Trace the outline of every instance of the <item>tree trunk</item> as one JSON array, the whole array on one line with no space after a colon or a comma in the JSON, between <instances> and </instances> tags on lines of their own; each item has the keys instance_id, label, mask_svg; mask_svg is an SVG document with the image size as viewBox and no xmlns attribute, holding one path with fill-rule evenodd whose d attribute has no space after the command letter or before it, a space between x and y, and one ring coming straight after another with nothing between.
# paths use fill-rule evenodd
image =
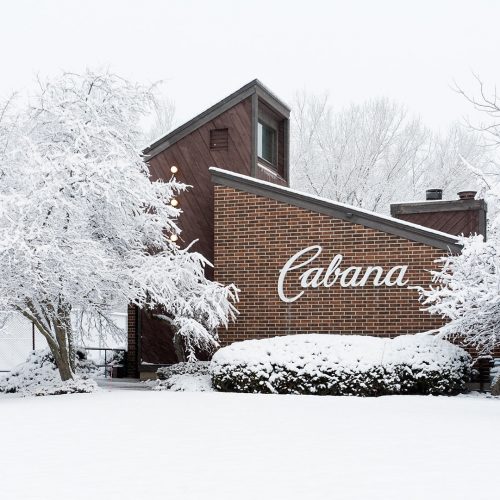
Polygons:
<instances>
[{"instance_id":1,"label":"tree trunk","mask_svg":"<svg viewBox=\"0 0 500 500\"><path fill-rule=\"evenodd\" d=\"M51 347L51 351L54 357L62 381L73 380L74 378L74 372L72 369L70 359L66 349L66 355L62 356L60 350L55 351Z\"/></svg>"},{"instance_id":2,"label":"tree trunk","mask_svg":"<svg viewBox=\"0 0 500 500\"><path fill-rule=\"evenodd\" d=\"M57 315L53 315L54 307L50 306L46 309L53 314L48 314L44 317L40 317L39 313L33 308L29 311L23 310L22 314L33 322L39 331L46 339L63 382L74 379L76 364L75 350L73 344L71 320L71 308L68 306L57 308Z\"/></svg>"},{"instance_id":3,"label":"tree trunk","mask_svg":"<svg viewBox=\"0 0 500 500\"><path fill-rule=\"evenodd\" d=\"M184 342L182 337L176 333L175 333L173 337L173 341L174 349L179 363L180 362L186 362L187 359L184 346Z\"/></svg>"},{"instance_id":4,"label":"tree trunk","mask_svg":"<svg viewBox=\"0 0 500 500\"><path fill-rule=\"evenodd\" d=\"M57 318L54 325L59 354L58 359L55 360L62 380L64 381L69 380L74 378L75 360L75 353L73 348L70 311L68 307L59 308Z\"/></svg>"},{"instance_id":5,"label":"tree trunk","mask_svg":"<svg viewBox=\"0 0 500 500\"><path fill-rule=\"evenodd\" d=\"M500 395L500 375L498 376L496 376L493 382L490 390L492 395L496 396Z\"/></svg>"}]
</instances>

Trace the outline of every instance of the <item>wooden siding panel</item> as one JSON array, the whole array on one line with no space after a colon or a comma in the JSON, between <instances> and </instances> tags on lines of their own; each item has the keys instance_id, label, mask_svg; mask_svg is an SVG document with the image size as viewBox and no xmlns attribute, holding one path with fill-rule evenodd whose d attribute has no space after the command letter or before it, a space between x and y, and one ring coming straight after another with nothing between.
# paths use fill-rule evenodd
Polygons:
<instances>
[{"instance_id":1,"label":"wooden siding panel","mask_svg":"<svg viewBox=\"0 0 500 500\"><path fill-rule=\"evenodd\" d=\"M287 186L287 181L282 177L273 169L270 167L263 166L258 163L256 171L256 178L262 180L274 183L283 186Z\"/></svg>"},{"instance_id":2,"label":"wooden siding panel","mask_svg":"<svg viewBox=\"0 0 500 500\"><path fill-rule=\"evenodd\" d=\"M178 220L178 224L182 231L181 236L182 243L185 245L189 244L193 240L189 240L190 235L184 231L185 225L184 220L187 214L199 212L199 204L196 197L190 196L190 190L193 188L188 188L188 191L183 192L177 197L179 201L179 207L182 211L182 212ZM201 233L202 229L208 222L206 213L202 212L197 218L189 218L190 232ZM195 178L191 177L191 171L183 172L181 182L191 185L195 182ZM174 162L170 164L166 162L166 158L159 159L160 164L164 165L165 169L170 169ZM183 159L181 163L185 163ZM200 250L198 247L196 250Z\"/></svg>"},{"instance_id":3,"label":"wooden siding panel","mask_svg":"<svg viewBox=\"0 0 500 500\"><path fill-rule=\"evenodd\" d=\"M182 230L180 245L184 246L197 239L193 249L200 252L209 260L213 262L213 186L208 168L214 166L247 175L251 175L251 159L252 143L251 96L177 142L149 160L151 176L153 180L160 179L168 180L171 176L170 167L175 164L178 168L177 179L194 187L179 195L179 207L183 211L177 223ZM149 313L141 311L141 322L140 361L146 363L162 364L176 362L172 342L172 333L165 323L151 317ZM210 150L210 130L228 128L228 151L218 151ZM213 269L209 268L206 273L209 278L213 278Z\"/></svg>"},{"instance_id":4,"label":"wooden siding panel","mask_svg":"<svg viewBox=\"0 0 500 500\"><path fill-rule=\"evenodd\" d=\"M455 210L457 211L437 212L427 212L408 214L397 214L396 217L400 219L454 235L458 235L463 234L467 236L476 233L480 233L479 221L480 215L478 210Z\"/></svg>"},{"instance_id":5,"label":"wooden siding panel","mask_svg":"<svg viewBox=\"0 0 500 500\"><path fill-rule=\"evenodd\" d=\"M229 131L230 148L233 147L234 154L229 160L234 163L231 165L222 165L229 159L226 157L213 158L219 160L221 164L221 168L223 167L233 171L239 171L237 164L239 158L240 165L250 164L250 150L251 144L249 134L251 134L251 125L250 114L248 116L243 116L235 110L229 110L227 113L227 118L229 118L232 124ZM214 122L217 123L217 118Z\"/></svg>"}]
</instances>

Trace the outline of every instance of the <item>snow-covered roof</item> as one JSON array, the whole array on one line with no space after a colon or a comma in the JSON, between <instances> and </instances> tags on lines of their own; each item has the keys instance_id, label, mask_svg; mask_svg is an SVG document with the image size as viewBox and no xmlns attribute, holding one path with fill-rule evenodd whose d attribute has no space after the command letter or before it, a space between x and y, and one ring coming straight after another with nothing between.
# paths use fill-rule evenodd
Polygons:
<instances>
[{"instance_id":1,"label":"snow-covered roof","mask_svg":"<svg viewBox=\"0 0 500 500\"><path fill-rule=\"evenodd\" d=\"M454 235L382 214L307 193L269 182L215 167L210 167L213 182L277 200L314 211L327 214L337 218L392 234L404 237L404 238L447 250L454 253L459 252L461 248L458 237Z\"/></svg>"}]
</instances>

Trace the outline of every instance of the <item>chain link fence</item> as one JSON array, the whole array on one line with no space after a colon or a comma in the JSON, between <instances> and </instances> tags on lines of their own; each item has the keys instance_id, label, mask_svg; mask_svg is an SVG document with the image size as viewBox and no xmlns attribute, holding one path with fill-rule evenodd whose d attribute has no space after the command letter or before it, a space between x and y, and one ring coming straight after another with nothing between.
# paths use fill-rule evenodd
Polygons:
<instances>
[{"instance_id":1,"label":"chain link fence","mask_svg":"<svg viewBox=\"0 0 500 500\"><path fill-rule=\"evenodd\" d=\"M47 349L47 343L44 337L36 328L33 323L20 314L11 314L0 326L0 372L9 371L15 366L25 361L31 350Z\"/></svg>"},{"instance_id":2,"label":"chain link fence","mask_svg":"<svg viewBox=\"0 0 500 500\"><path fill-rule=\"evenodd\" d=\"M8 372L17 365L25 361L32 350L40 350L48 348L45 338L38 330L33 323L20 314L10 314L6 320L0 323L0 372ZM126 313L116 312L111 315L114 322L123 332L123 339L109 338L104 337L97 331L88 331L88 337L81 347L87 350L89 357L99 365L108 363L110 354L105 352L115 350L122 353L126 346Z\"/></svg>"}]
</instances>

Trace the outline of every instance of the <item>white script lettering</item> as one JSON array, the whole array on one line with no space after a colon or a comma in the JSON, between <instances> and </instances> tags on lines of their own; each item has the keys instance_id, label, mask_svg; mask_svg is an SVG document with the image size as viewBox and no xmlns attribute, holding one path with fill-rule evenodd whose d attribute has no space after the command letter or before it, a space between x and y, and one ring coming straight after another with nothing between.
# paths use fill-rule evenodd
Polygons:
<instances>
[{"instance_id":1,"label":"white script lettering","mask_svg":"<svg viewBox=\"0 0 500 500\"><path fill-rule=\"evenodd\" d=\"M388 270L384 277L384 269L379 266L368 266L365 271L361 266L350 266L344 270L340 268L343 258L340 254L335 255L326 270L322 267L313 267L306 270L300 275L300 285L303 290L294 296L287 297L284 290L288 272L305 268L319 257L322 252L322 246L314 245L299 251L288 260L280 271L278 282L278 293L281 300L287 303L296 302L304 293L306 288L317 288L321 286L328 288L338 282L342 288L353 287L363 287L367 285L370 279L374 287L386 286L390 287L394 286L403 287L407 285L408 281L404 276L409 266L405 265L395 266ZM302 262L301 257L312 254Z\"/></svg>"}]
</instances>

